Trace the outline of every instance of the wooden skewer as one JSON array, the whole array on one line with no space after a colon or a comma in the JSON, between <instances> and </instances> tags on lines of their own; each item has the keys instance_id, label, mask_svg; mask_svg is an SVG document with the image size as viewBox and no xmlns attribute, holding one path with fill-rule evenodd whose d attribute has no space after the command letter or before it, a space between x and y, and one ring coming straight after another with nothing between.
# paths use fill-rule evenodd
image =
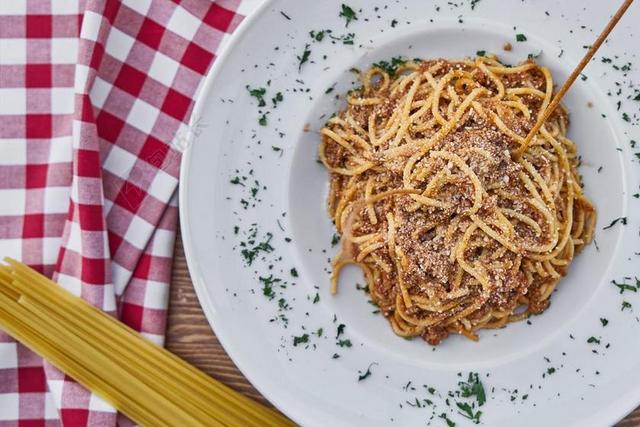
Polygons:
<instances>
[{"instance_id":1,"label":"wooden skewer","mask_svg":"<svg viewBox=\"0 0 640 427\"><path fill-rule=\"evenodd\" d=\"M631 4L634 0L625 0L612 18L571 74L558 91L542 115L540 115L536 123L526 137L524 141L514 154L514 159L518 160L526 151L530 143L534 137L539 131L542 126L554 111L560 103L564 95L582 72L587 65Z\"/></svg>"}]
</instances>

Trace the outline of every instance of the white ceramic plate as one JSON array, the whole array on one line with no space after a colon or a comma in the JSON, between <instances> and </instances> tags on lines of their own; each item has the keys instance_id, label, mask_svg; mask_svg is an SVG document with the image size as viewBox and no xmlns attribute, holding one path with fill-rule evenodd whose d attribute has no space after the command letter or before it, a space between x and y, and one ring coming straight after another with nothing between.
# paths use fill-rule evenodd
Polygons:
<instances>
[{"instance_id":1,"label":"white ceramic plate","mask_svg":"<svg viewBox=\"0 0 640 427\"><path fill-rule=\"evenodd\" d=\"M346 92L356 80L350 70L395 56L460 58L485 49L512 63L541 52L538 61L550 67L557 83L564 80L613 12L617 2L505 1L348 1L357 17L346 28L340 1L274 0L266 3L244 23L207 80L194 113L192 142L184 155L180 191L181 225L190 270L204 311L224 347L248 379L283 412L303 425L447 425L444 415L458 426L469 422L455 403L478 403L455 394L469 373L478 373L487 395L480 419L484 425L609 425L640 403L640 300L635 277L640 277L640 202L637 198L640 167L632 140L638 138L639 41L631 24L640 22L640 7L635 4L564 101L571 115L570 137L578 143L586 192L598 208L597 241L579 256L553 296L551 307L542 315L497 331L483 331L477 344L455 335L434 349L421 340L408 341L397 337L355 284L363 279L356 268L343 273L338 296L330 296L328 282L334 230L324 210L328 175L316 161L319 129L330 114L345 104L334 96ZM264 108L246 88L266 88ZM331 29L320 42L308 33ZM511 53L501 50L506 41L514 45ZM628 284L623 293L611 281ZM525 34L526 42L516 42L516 34ZM346 325L338 338L338 327Z\"/></svg>"}]
</instances>

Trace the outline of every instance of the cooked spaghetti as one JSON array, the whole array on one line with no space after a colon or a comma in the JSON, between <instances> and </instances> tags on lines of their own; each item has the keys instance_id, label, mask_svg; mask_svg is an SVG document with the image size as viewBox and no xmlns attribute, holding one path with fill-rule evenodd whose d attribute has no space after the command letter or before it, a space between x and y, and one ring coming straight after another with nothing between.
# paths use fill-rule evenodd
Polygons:
<instances>
[{"instance_id":1,"label":"cooked spaghetti","mask_svg":"<svg viewBox=\"0 0 640 427\"><path fill-rule=\"evenodd\" d=\"M348 107L330 119L321 131L320 159L331 174L328 210L341 237L341 250L333 264L332 292L336 292L339 272L346 263L362 266L372 299L389 321L395 333L405 337L421 336L434 346L454 331L476 340L478 329L496 328L544 311L559 280L565 275L574 256L592 240L596 216L593 205L582 192L576 145L566 137L569 116L563 108L556 109L521 156L513 156L553 97L553 83L550 71L530 60L513 67L503 65L493 56L453 61L441 59L401 63L397 68L374 66L362 75L362 87L347 94Z\"/></svg>"}]
</instances>

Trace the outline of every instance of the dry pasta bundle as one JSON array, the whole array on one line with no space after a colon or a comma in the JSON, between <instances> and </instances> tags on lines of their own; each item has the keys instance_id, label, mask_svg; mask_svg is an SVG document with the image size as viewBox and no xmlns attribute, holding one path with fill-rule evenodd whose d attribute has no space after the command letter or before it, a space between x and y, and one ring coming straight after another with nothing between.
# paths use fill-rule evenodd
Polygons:
<instances>
[{"instance_id":1,"label":"dry pasta bundle","mask_svg":"<svg viewBox=\"0 0 640 427\"><path fill-rule=\"evenodd\" d=\"M82 300L70 294L50 280L17 261L6 259L7 265L0 265L0 327L141 425L166 426L289 426L294 424L275 412L219 383L164 349L148 341L132 329Z\"/></svg>"}]
</instances>

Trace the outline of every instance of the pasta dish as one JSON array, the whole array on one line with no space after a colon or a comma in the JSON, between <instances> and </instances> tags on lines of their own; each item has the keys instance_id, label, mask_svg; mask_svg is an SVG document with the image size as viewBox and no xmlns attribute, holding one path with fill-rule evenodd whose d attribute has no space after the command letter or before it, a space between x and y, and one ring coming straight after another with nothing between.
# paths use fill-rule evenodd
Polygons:
<instances>
[{"instance_id":1,"label":"pasta dish","mask_svg":"<svg viewBox=\"0 0 640 427\"><path fill-rule=\"evenodd\" d=\"M542 126L522 155L514 155L553 97L553 81L550 72L530 59L514 67L502 65L495 56L480 56L474 59L393 61L376 65L361 74L362 88L347 93L347 107L332 117L321 131L320 158L330 175L328 211L341 238L341 249L333 263L332 292L336 292L340 269L348 263L362 267L372 300L388 320L396 334L406 337L420 336L434 346L453 332L476 340L479 328L496 328L544 311L549 305L549 298L577 253L592 241L596 215L593 205L583 193L576 145L567 138L568 113L560 106Z\"/></svg>"}]
</instances>

